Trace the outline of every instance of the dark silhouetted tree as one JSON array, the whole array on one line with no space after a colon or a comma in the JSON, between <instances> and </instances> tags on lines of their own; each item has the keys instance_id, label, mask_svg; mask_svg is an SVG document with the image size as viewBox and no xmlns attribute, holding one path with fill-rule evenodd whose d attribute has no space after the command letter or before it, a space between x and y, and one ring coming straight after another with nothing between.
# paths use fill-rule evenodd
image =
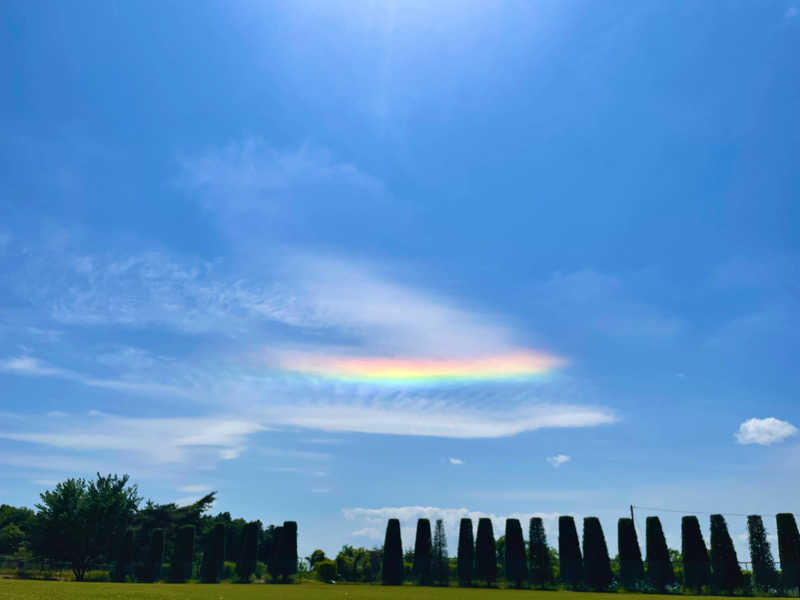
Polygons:
<instances>
[{"instance_id":1,"label":"dark silhouetted tree","mask_svg":"<svg viewBox=\"0 0 800 600\"><path fill-rule=\"evenodd\" d=\"M560 579L565 586L573 588L580 586L582 584L584 575L584 568L577 531L573 517L569 516L559 516L559 548L560 570Z\"/></svg>"},{"instance_id":2,"label":"dark silhouetted tree","mask_svg":"<svg viewBox=\"0 0 800 600\"><path fill-rule=\"evenodd\" d=\"M149 573L149 579L154 582L160 579L162 564L164 560L165 536L165 531L160 528L156 528L151 533L147 569Z\"/></svg>"},{"instance_id":3,"label":"dark silhouetted tree","mask_svg":"<svg viewBox=\"0 0 800 600\"><path fill-rule=\"evenodd\" d=\"M693 516L684 516L682 520L682 551L684 575L684 584L687 589L700 593L704 587L710 585L710 565L708 553L697 517Z\"/></svg>"},{"instance_id":4,"label":"dark silhouetted tree","mask_svg":"<svg viewBox=\"0 0 800 600\"><path fill-rule=\"evenodd\" d=\"M776 517L779 553L779 558L781 565L781 585L785 591L796 590L800 585L800 534L793 513L779 513Z\"/></svg>"},{"instance_id":5,"label":"dark silhouetted tree","mask_svg":"<svg viewBox=\"0 0 800 600\"><path fill-rule=\"evenodd\" d=\"M778 588L778 574L775 566L775 562L767 538L767 534L761 516L757 515L749 515L747 521L750 553L754 585L765 591Z\"/></svg>"},{"instance_id":6,"label":"dark silhouetted tree","mask_svg":"<svg viewBox=\"0 0 800 600\"><path fill-rule=\"evenodd\" d=\"M513 582L518 589L528 577L527 560L525 549L525 544L519 519L507 519L505 527L505 574L508 581Z\"/></svg>"},{"instance_id":7,"label":"dark silhouetted tree","mask_svg":"<svg viewBox=\"0 0 800 600\"><path fill-rule=\"evenodd\" d=\"M236 564L236 573L240 582L249 582L256 569L259 522L250 522L243 528L239 557Z\"/></svg>"},{"instance_id":8,"label":"dark silhouetted tree","mask_svg":"<svg viewBox=\"0 0 800 600\"><path fill-rule=\"evenodd\" d=\"M476 541L475 560L475 574L477 579L481 579L485 581L487 586L491 586L495 581L497 576L497 565L495 541L491 519L483 517L479 519Z\"/></svg>"},{"instance_id":9,"label":"dark silhouetted tree","mask_svg":"<svg viewBox=\"0 0 800 600\"><path fill-rule=\"evenodd\" d=\"M460 523L457 560L459 584L461 586L471 586L473 581L474 573L475 551L472 520L468 518L462 518Z\"/></svg>"},{"instance_id":10,"label":"dark silhouetted tree","mask_svg":"<svg viewBox=\"0 0 800 600\"><path fill-rule=\"evenodd\" d=\"M585 583L589 588L600 591L609 589L613 579L607 545L599 518L594 517L585 517L583 527L583 554Z\"/></svg>"},{"instance_id":11,"label":"dark silhouetted tree","mask_svg":"<svg viewBox=\"0 0 800 600\"><path fill-rule=\"evenodd\" d=\"M279 526L273 529L272 536L267 542L269 546L268 550L269 554L268 569L273 583L277 583L282 573L282 561L281 554L282 548L283 528Z\"/></svg>"},{"instance_id":12,"label":"dark silhouetted tree","mask_svg":"<svg viewBox=\"0 0 800 600\"><path fill-rule=\"evenodd\" d=\"M661 523L658 517L651 516L646 518L646 544L647 578L650 585L657 591L662 592L668 586L673 585L675 581L674 572Z\"/></svg>"},{"instance_id":13,"label":"dark silhouetted tree","mask_svg":"<svg viewBox=\"0 0 800 600\"><path fill-rule=\"evenodd\" d=\"M201 568L200 578L203 583L218 583L221 577L225 554L226 533L224 523L217 522L206 539Z\"/></svg>"},{"instance_id":14,"label":"dark silhouetted tree","mask_svg":"<svg viewBox=\"0 0 800 600\"><path fill-rule=\"evenodd\" d=\"M192 525L185 525L177 529L177 531L170 571L170 581L178 583L183 583L190 579L192 575L195 527Z\"/></svg>"},{"instance_id":15,"label":"dark silhouetted tree","mask_svg":"<svg viewBox=\"0 0 800 600\"><path fill-rule=\"evenodd\" d=\"M534 517L530 519L529 528L529 573L531 585L542 588L553 583L554 579L550 550L547 545L546 535L542 519L538 517Z\"/></svg>"},{"instance_id":16,"label":"dark silhouetted tree","mask_svg":"<svg viewBox=\"0 0 800 600\"><path fill-rule=\"evenodd\" d=\"M135 533L133 529L128 529L119 540L119 545L116 552L116 559L111 578L115 581L124 582L128 576L133 574L136 551L135 542Z\"/></svg>"},{"instance_id":17,"label":"dark silhouetted tree","mask_svg":"<svg viewBox=\"0 0 800 600\"><path fill-rule=\"evenodd\" d=\"M402 542L401 537L400 524L398 519L389 519L387 526L385 537L382 576L382 581L384 585L401 585L403 581L404 572Z\"/></svg>"},{"instance_id":18,"label":"dark silhouetted tree","mask_svg":"<svg viewBox=\"0 0 800 600\"><path fill-rule=\"evenodd\" d=\"M620 584L623 589L631 591L639 590L643 586L645 578L644 566L640 547L633 520L629 518L621 518L618 522L618 549L620 572Z\"/></svg>"},{"instance_id":19,"label":"dark silhouetted tree","mask_svg":"<svg viewBox=\"0 0 800 600\"><path fill-rule=\"evenodd\" d=\"M720 515L711 515L710 553L711 561L711 582L713 590L731 593L743 585L743 579L736 554L724 517Z\"/></svg>"},{"instance_id":20,"label":"dark silhouetted tree","mask_svg":"<svg viewBox=\"0 0 800 600\"><path fill-rule=\"evenodd\" d=\"M419 518L417 524L414 553L413 568L413 574L418 585L432 585L432 563L433 553L430 522L427 518Z\"/></svg>"},{"instance_id":21,"label":"dark silhouetted tree","mask_svg":"<svg viewBox=\"0 0 800 600\"><path fill-rule=\"evenodd\" d=\"M280 557L281 563L280 568L283 581L289 581L292 576L297 572L298 554L297 549L297 533L298 529L296 521L285 521L281 529L282 533L280 539Z\"/></svg>"},{"instance_id":22,"label":"dark silhouetted tree","mask_svg":"<svg viewBox=\"0 0 800 600\"><path fill-rule=\"evenodd\" d=\"M433 580L437 585L444 586L448 586L450 574L446 534L442 519L436 521L433 540L432 575Z\"/></svg>"}]
</instances>

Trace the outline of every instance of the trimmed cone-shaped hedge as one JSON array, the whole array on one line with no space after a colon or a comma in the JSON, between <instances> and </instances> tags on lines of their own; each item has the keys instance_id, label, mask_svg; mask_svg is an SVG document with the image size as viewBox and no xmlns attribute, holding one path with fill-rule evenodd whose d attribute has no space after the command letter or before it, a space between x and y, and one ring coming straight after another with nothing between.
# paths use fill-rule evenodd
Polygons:
<instances>
[{"instance_id":1,"label":"trimmed cone-shaped hedge","mask_svg":"<svg viewBox=\"0 0 800 600\"><path fill-rule=\"evenodd\" d=\"M561 516L559 519L559 548L560 570L560 579L565 586L574 588L579 586L583 583L584 570L577 530L572 516Z\"/></svg>"},{"instance_id":2,"label":"trimmed cone-shaped hedge","mask_svg":"<svg viewBox=\"0 0 800 600\"><path fill-rule=\"evenodd\" d=\"M201 567L200 578L202 583L218 583L221 578L224 561L226 537L225 526L223 523L216 523L207 538L205 545Z\"/></svg>"},{"instance_id":3,"label":"trimmed cone-shaped hedge","mask_svg":"<svg viewBox=\"0 0 800 600\"><path fill-rule=\"evenodd\" d=\"M607 545L600 521L597 517L585 517L583 527L583 554L585 583L589 588L600 591L609 589L613 579Z\"/></svg>"},{"instance_id":4,"label":"trimmed cone-shaped hedge","mask_svg":"<svg viewBox=\"0 0 800 600\"><path fill-rule=\"evenodd\" d=\"M485 581L487 586L491 586L495 581L497 577L497 562L495 541L491 519L485 517L479 519L477 533L475 557L475 572L476 578Z\"/></svg>"},{"instance_id":5,"label":"trimmed cone-shaped hedge","mask_svg":"<svg viewBox=\"0 0 800 600\"><path fill-rule=\"evenodd\" d=\"M646 526L647 578L650 585L657 591L664 591L666 587L674 584L675 580L674 573L661 523L658 517L651 516L646 518Z\"/></svg>"},{"instance_id":6,"label":"trimmed cone-shaped hedge","mask_svg":"<svg viewBox=\"0 0 800 600\"><path fill-rule=\"evenodd\" d=\"M135 534L133 529L128 529L122 537L117 550L117 555L112 574L113 581L124 582L128 576L133 574L133 567L134 563L136 546L135 541Z\"/></svg>"},{"instance_id":7,"label":"trimmed cone-shaped hedge","mask_svg":"<svg viewBox=\"0 0 800 600\"><path fill-rule=\"evenodd\" d=\"M460 522L457 560L459 585L463 587L472 585L474 576L474 556L475 552L472 520L468 518L462 518Z\"/></svg>"},{"instance_id":8,"label":"trimmed cone-shaped hedge","mask_svg":"<svg viewBox=\"0 0 800 600\"><path fill-rule=\"evenodd\" d=\"M645 582L645 574L641 551L634 523L631 518L620 518L618 522L618 548L620 572L620 584L623 589L630 591L640 590Z\"/></svg>"},{"instance_id":9,"label":"trimmed cone-shaped hedge","mask_svg":"<svg viewBox=\"0 0 800 600\"><path fill-rule=\"evenodd\" d=\"M432 585L432 557L433 553L432 549L431 528L429 519L423 518L419 518L417 524L414 554L413 569L413 573L416 580L419 585Z\"/></svg>"},{"instance_id":10,"label":"trimmed cone-shaped hedge","mask_svg":"<svg viewBox=\"0 0 800 600\"><path fill-rule=\"evenodd\" d=\"M297 572L298 555L297 546L298 524L294 521L285 521L282 526L281 545L281 568L283 577L290 577Z\"/></svg>"},{"instance_id":11,"label":"trimmed cone-shaped hedge","mask_svg":"<svg viewBox=\"0 0 800 600\"><path fill-rule=\"evenodd\" d=\"M684 585L687 589L700 593L704 587L710 585L710 564L708 552L702 534L697 516L683 516L682 521L682 551L684 575Z\"/></svg>"},{"instance_id":12,"label":"trimmed cone-shaped hedge","mask_svg":"<svg viewBox=\"0 0 800 600\"><path fill-rule=\"evenodd\" d=\"M384 585L401 585L403 581L404 569L400 524L398 519L394 518L388 521L385 537L382 576L382 581Z\"/></svg>"},{"instance_id":13,"label":"trimmed cone-shaped hedge","mask_svg":"<svg viewBox=\"0 0 800 600\"><path fill-rule=\"evenodd\" d=\"M753 577L753 584L762 590L766 591L778 588L778 575L770 546L767 540L767 534L761 516L757 515L749 515L747 521L750 553Z\"/></svg>"},{"instance_id":14,"label":"trimmed cone-shaped hedge","mask_svg":"<svg viewBox=\"0 0 800 600\"><path fill-rule=\"evenodd\" d=\"M162 528L157 528L152 531L149 548L147 569L149 581L154 582L159 580L161 576L161 570L164 556L165 540L165 532Z\"/></svg>"},{"instance_id":15,"label":"trimmed cone-shaped hedge","mask_svg":"<svg viewBox=\"0 0 800 600\"><path fill-rule=\"evenodd\" d=\"M540 517L534 517L530 519L529 528L529 573L531 585L542 588L553 583L554 579L553 567L546 537L543 521Z\"/></svg>"},{"instance_id":16,"label":"trimmed cone-shaped hedge","mask_svg":"<svg viewBox=\"0 0 800 600\"><path fill-rule=\"evenodd\" d=\"M711 581L713 590L731 593L743 585L743 578L733 544L724 517L718 514L711 516L711 537L710 541L711 549Z\"/></svg>"},{"instance_id":17,"label":"trimmed cone-shaped hedge","mask_svg":"<svg viewBox=\"0 0 800 600\"><path fill-rule=\"evenodd\" d=\"M786 592L796 589L800 586L800 534L793 513L781 513L776 516L779 552L779 558L781 566L781 585Z\"/></svg>"},{"instance_id":18,"label":"trimmed cone-shaped hedge","mask_svg":"<svg viewBox=\"0 0 800 600\"><path fill-rule=\"evenodd\" d=\"M281 557L282 548L283 528L279 526L274 528L271 543L269 547L269 556L268 569L273 583L276 583L282 574L282 555Z\"/></svg>"},{"instance_id":19,"label":"trimmed cone-shaped hedge","mask_svg":"<svg viewBox=\"0 0 800 600\"><path fill-rule=\"evenodd\" d=\"M195 529L194 525L185 525L180 527L177 531L173 555L170 570L170 581L177 583L183 583L190 579L192 575L194 545Z\"/></svg>"},{"instance_id":20,"label":"trimmed cone-shaped hedge","mask_svg":"<svg viewBox=\"0 0 800 600\"><path fill-rule=\"evenodd\" d=\"M450 577L449 560L446 535L442 519L437 519L435 526L435 530L433 542L432 576L435 584L442 586L448 586Z\"/></svg>"},{"instance_id":21,"label":"trimmed cone-shaped hedge","mask_svg":"<svg viewBox=\"0 0 800 600\"><path fill-rule=\"evenodd\" d=\"M518 589L528 577L527 560L525 549L525 545L520 520L511 518L506 520L505 531L505 562L506 578L509 582L513 582Z\"/></svg>"},{"instance_id":22,"label":"trimmed cone-shaped hedge","mask_svg":"<svg viewBox=\"0 0 800 600\"><path fill-rule=\"evenodd\" d=\"M236 565L236 573L240 582L249 583L256 570L258 541L259 523L255 522L249 522L243 527L241 546L239 556Z\"/></svg>"}]
</instances>

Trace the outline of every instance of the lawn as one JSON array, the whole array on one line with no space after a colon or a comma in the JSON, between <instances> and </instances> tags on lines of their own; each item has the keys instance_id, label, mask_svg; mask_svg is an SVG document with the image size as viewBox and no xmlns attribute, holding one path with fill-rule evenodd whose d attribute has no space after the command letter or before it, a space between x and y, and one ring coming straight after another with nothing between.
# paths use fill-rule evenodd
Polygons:
<instances>
[{"instance_id":1,"label":"lawn","mask_svg":"<svg viewBox=\"0 0 800 600\"><path fill-rule=\"evenodd\" d=\"M298 585L272 585L256 584L246 585L224 584L212 585L190 584L132 584L55 582L20 580L0 580L0 600L75 600L82 599L115 600L245 600L253 599L342 600L442 600L462 598L477 600L487 599L498 600L520 598L543 600L659 600L671 599L691 600L702 597L686 596L666 596L631 594L606 594L571 592L546 592L525 590L469 589L460 588L386 587L375 585L327 585L319 583L305 583Z\"/></svg>"}]
</instances>

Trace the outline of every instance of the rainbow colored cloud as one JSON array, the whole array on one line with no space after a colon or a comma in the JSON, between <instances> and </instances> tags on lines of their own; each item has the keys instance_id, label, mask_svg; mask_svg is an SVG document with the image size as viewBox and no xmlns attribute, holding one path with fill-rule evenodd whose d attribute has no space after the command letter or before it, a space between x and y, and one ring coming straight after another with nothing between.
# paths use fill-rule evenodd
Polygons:
<instances>
[{"instance_id":1,"label":"rainbow colored cloud","mask_svg":"<svg viewBox=\"0 0 800 600\"><path fill-rule=\"evenodd\" d=\"M464 383L486 381L518 380L546 376L565 364L564 360L556 356L540 352L517 352L507 354L459 359L340 357L301 353L284 356L280 361L280 368L289 372L346 381L383 384L419 384Z\"/></svg>"}]
</instances>

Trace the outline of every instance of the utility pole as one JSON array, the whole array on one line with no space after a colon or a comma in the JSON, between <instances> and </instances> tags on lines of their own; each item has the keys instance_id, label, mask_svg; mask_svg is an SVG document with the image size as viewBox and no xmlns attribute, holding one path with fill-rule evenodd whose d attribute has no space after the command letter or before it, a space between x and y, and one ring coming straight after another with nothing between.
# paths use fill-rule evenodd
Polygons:
<instances>
[{"instance_id":1,"label":"utility pole","mask_svg":"<svg viewBox=\"0 0 800 600\"><path fill-rule=\"evenodd\" d=\"M634 506L632 505L630 505L631 520L632 520L634 527L635 530Z\"/></svg>"}]
</instances>

